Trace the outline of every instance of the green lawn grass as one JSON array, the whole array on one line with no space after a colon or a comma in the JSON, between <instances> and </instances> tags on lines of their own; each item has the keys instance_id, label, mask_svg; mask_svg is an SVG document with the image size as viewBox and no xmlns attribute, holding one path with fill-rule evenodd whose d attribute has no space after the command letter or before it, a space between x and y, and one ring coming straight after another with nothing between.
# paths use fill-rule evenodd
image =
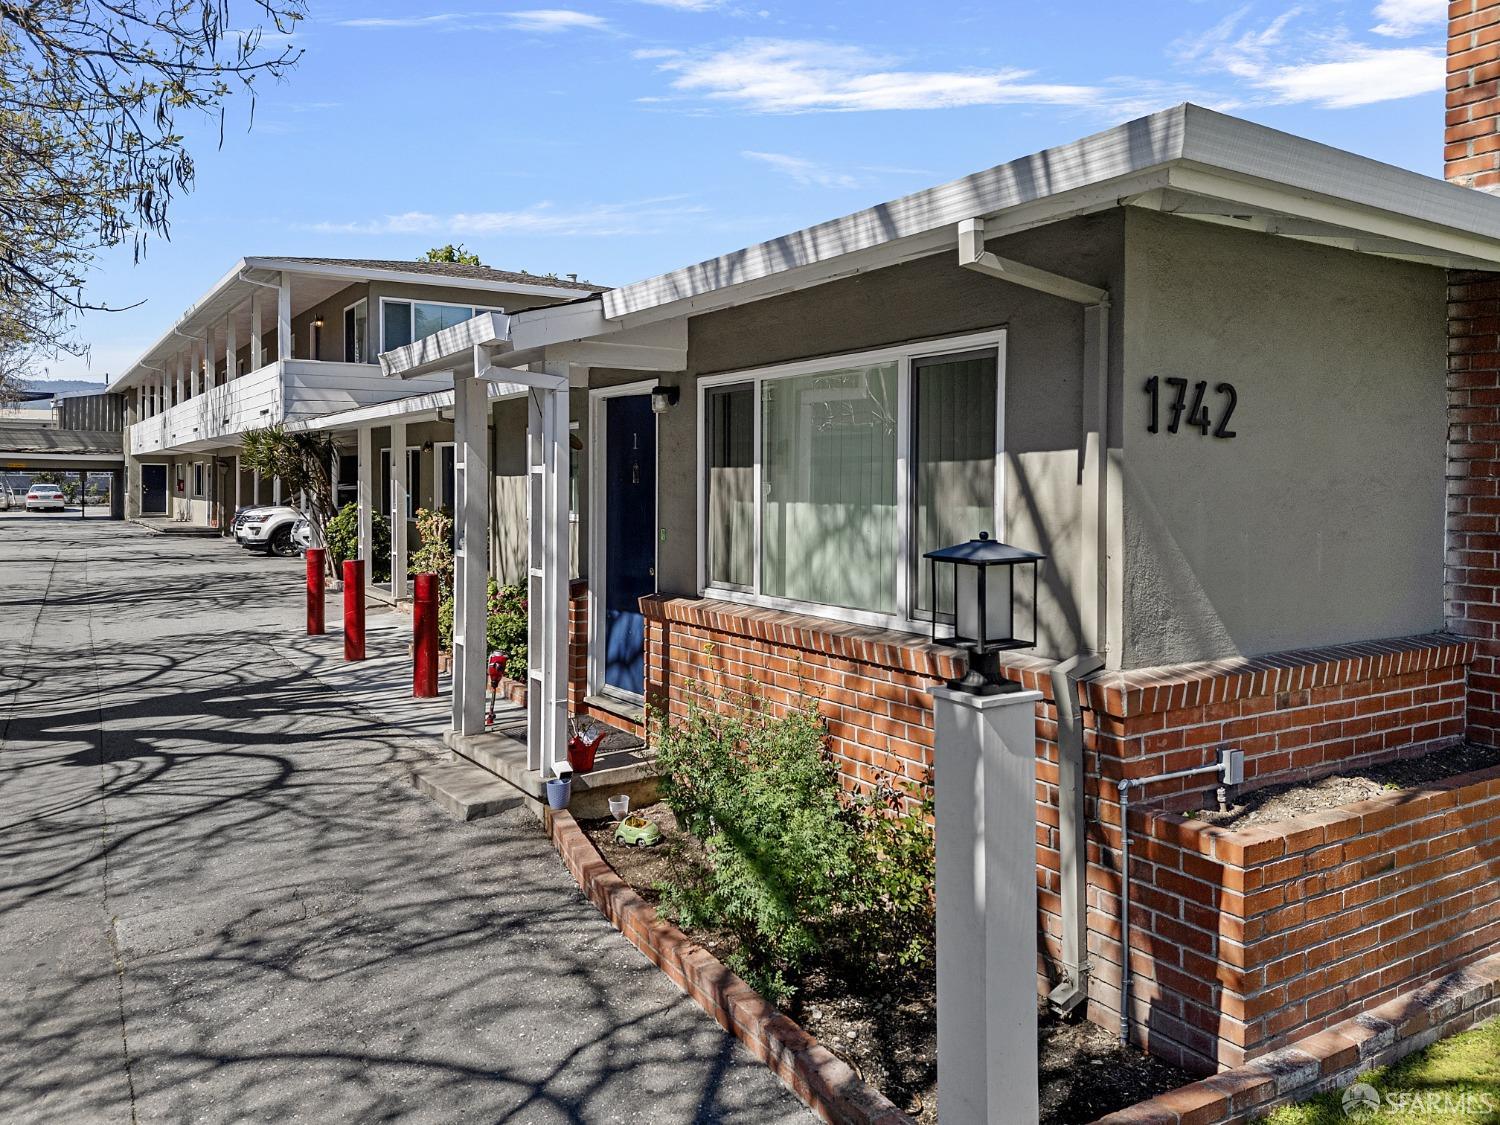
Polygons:
<instances>
[{"instance_id":1,"label":"green lawn grass","mask_svg":"<svg viewBox=\"0 0 1500 1125\"><path fill-rule=\"evenodd\" d=\"M1405 1125L1500 1125L1500 1019L1494 1019L1476 1028L1437 1043L1393 1065L1369 1072L1358 1080L1372 1085L1381 1095L1384 1103L1379 1112L1357 1120ZM1270 1125L1349 1125L1352 1119L1342 1109L1343 1089L1335 1090L1298 1105L1281 1108L1265 1119Z\"/></svg>"}]
</instances>

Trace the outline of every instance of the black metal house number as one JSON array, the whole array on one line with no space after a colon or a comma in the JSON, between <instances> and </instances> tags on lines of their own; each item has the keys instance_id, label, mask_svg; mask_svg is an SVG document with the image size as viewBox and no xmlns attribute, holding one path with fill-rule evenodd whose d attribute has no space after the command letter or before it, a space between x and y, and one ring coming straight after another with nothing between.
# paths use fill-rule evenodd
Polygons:
<instances>
[{"instance_id":1,"label":"black metal house number","mask_svg":"<svg viewBox=\"0 0 1500 1125\"><path fill-rule=\"evenodd\" d=\"M1209 382L1201 380L1191 384L1192 394L1189 399L1189 382L1186 378L1153 376L1145 382L1144 390L1150 399L1148 432L1154 434L1161 432L1162 394L1163 383L1172 392L1166 406L1169 417L1165 432L1178 434L1183 424L1197 428L1202 435L1223 439L1235 438L1237 432L1227 427L1237 405L1237 391L1232 383L1220 382L1214 386L1214 392L1223 400L1216 424L1211 416L1206 397Z\"/></svg>"}]
</instances>

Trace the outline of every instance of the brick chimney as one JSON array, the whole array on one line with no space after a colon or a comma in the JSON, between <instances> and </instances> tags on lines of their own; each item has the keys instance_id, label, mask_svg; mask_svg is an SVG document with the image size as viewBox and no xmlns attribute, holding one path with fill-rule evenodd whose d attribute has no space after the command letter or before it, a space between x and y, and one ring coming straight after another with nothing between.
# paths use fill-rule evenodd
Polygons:
<instances>
[{"instance_id":1,"label":"brick chimney","mask_svg":"<svg viewBox=\"0 0 1500 1125\"><path fill-rule=\"evenodd\" d=\"M1445 178L1450 182L1493 192L1500 191L1500 0L1454 0L1449 4L1444 161Z\"/></svg>"}]
</instances>

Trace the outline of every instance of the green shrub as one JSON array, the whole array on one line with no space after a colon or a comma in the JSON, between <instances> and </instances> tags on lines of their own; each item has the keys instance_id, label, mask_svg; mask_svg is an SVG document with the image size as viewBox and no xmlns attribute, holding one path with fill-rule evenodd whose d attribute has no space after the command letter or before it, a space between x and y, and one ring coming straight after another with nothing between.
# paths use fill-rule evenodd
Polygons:
<instances>
[{"instance_id":1,"label":"green shrub","mask_svg":"<svg viewBox=\"0 0 1500 1125\"><path fill-rule=\"evenodd\" d=\"M453 541L454 526L452 518L440 510L418 509L415 518L418 543L408 556L409 574L432 573L438 575L440 592L450 599L454 580L454 564Z\"/></svg>"},{"instance_id":2,"label":"green shrub","mask_svg":"<svg viewBox=\"0 0 1500 1125\"><path fill-rule=\"evenodd\" d=\"M326 523L325 538L330 564L339 569L344 561L358 558L358 508L356 503L348 503ZM377 512L372 518L372 552L374 557L370 562L368 578L374 582L385 582L390 580L391 532L389 521Z\"/></svg>"},{"instance_id":3,"label":"green shrub","mask_svg":"<svg viewBox=\"0 0 1500 1125\"><path fill-rule=\"evenodd\" d=\"M491 577L488 581L486 637L487 652L504 652L507 656L508 675L515 679L524 679L528 656L527 642L528 634L527 600L524 586L518 584L501 586ZM442 648L452 647L455 610L455 598L451 590L440 600L438 615L439 638Z\"/></svg>"},{"instance_id":4,"label":"green shrub","mask_svg":"<svg viewBox=\"0 0 1500 1125\"><path fill-rule=\"evenodd\" d=\"M932 954L934 850L928 819L932 804L924 789L907 792L889 782L858 799L846 795L828 748L826 730L813 702L806 699L777 716L751 695L720 695L701 704L692 690L687 715L680 723L653 716L662 797L706 848L707 868L687 871L661 886L664 908L684 924L726 927L739 941L730 964L773 1002L785 1002L815 953L861 975L886 973L927 963Z\"/></svg>"},{"instance_id":5,"label":"green shrub","mask_svg":"<svg viewBox=\"0 0 1500 1125\"><path fill-rule=\"evenodd\" d=\"M501 586L492 577L488 583L486 640L489 652L504 652L507 657L508 674L514 679L524 679L528 658L528 605L525 587L520 584Z\"/></svg>"}]
</instances>

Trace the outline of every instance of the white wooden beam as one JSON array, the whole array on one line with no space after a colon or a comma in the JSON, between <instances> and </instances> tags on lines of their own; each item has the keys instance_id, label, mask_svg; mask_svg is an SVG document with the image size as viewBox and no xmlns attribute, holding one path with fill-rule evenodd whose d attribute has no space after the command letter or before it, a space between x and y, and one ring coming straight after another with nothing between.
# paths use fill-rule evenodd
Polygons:
<instances>
[{"instance_id":1,"label":"white wooden beam","mask_svg":"<svg viewBox=\"0 0 1500 1125\"><path fill-rule=\"evenodd\" d=\"M407 509L408 473L406 443L407 427L405 421L393 421L390 427L389 448L390 480L389 509L388 516L391 529L392 560L391 569L391 592L393 600L402 602L407 596L408 537Z\"/></svg>"},{"instance_id":2,"label":"white wooden beam","mask_svg":"<svg viewBox=\"0 0 1500 1125\"><path fill-rule=\"evenodd\" d=\"M470 735L484 732L488 556L488 497L489 475L488 402L484 383L475 377L473 368L456 372L454 378L455 492L455 574L454 657L452 683L452 730ZM471 359L477 365L484 361L477 347Z\"/></svg>"},{"instance_id":3,"label":"white wooden beam","mask_svg":"<svg viewBox=\"0 0 1500 1125\"><path fill-rule=\"evenodd\" d=\"M259 370L264 364L264 357L261 290L257 288L251 294L250 313L251 317L250 364L251 370Z\"/></svg>"},{"instance_id":4,"label":"white wooden beam","mask_svg":"<svg viewBox=\"0 0 1500 1125\"><path fill-rule=\"evenodd\" d=\"M373 526L374 500L372 452L372 427L362 426L357 429L356 459L357 463L356 494L357 517L358 557L365 562L367 582L375 569L373 551Z\"/></svg>"},{"instance_id":5,"label":"white wooden beam","mask_svg":"<svg viewBox=\"0 0 1500 1125\"><path fill-rule=\"evenodd\" d=\"M277 298L277 360L291 359L293 353L292 314L291 274L283 271L280 275Z\"/></svg>"}]
</instances>

